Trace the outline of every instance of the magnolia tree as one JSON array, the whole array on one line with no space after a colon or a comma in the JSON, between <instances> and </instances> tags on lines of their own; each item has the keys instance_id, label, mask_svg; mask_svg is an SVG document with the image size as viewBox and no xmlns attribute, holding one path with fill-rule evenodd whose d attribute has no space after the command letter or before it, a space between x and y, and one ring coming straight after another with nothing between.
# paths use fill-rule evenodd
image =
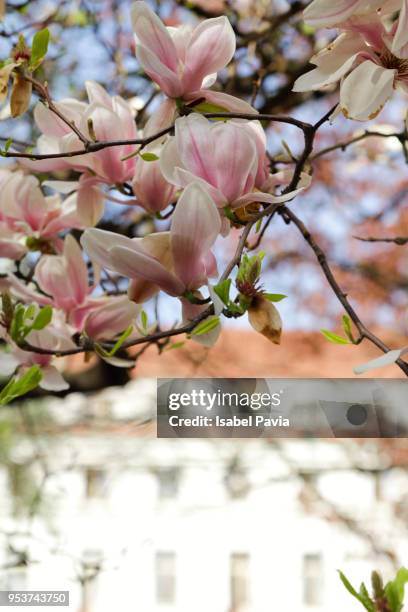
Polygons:
<instances>
[{"instance_id":1,"label":"magnolia tree","mask_svg":"<svg viewBox=\"0 0 408 612\"><path fill-rule=\"evenodd\" d=\"M407 375L408 367L402 356L407 349L390 347L365 324L318 241L294 210L295 203L322 178L322 161L334 151L340 155L350 146L375 140L379 148L391 137L407 160L407 123L388 130L367 127L346 140L338 139L339 126L360 121L374 121L387 103L408 90L408 0L351 0L343 1L315 0L307 5L296 2L276 9L268 3L236 2L192 3L193 25L166 26L146 2L120 3L132 27L139 77L150 86L148 100L134 90L122 96L92 80L85 81L86 97L58 99L47 82L45 66L59 62L47 53L53 24L61 19L57 9L41 21L27 26L37 30L32 37L22 36L27 24L13 32L2 31L13 43L0 69L0 95L5 105L2 116L27 125L32 115L38 139L30 144L5 135L2 153L4 164L0 170L0 255L2 259L1 374L11 377L0 397L3 404L39 385L48 391L68 388L58 368L59 357L94 353L113 366L131 368L142 350L155 343L161 351L191 341L211 346L217 342L224 319L246 317L251 326L275 345L281 341L282 321L276 303L287 297L276 291L268 271L268 233L278 217L310 247L332 292L343 309L343 334L323 329L327 340L340 344L373 343L380 357L356 369L356 373L394 363ZM305 65L293 72L290 57L276 53L276 62L269 61L278 30L290 26L307 41ZM280 114L268 113L264 85L271 75L287 79L274 100ZM293 106L310 98L327 103L324 112L307 121ZM263 59L251 72L250 87L236 66L242 52ZM166 294L166 308L174 320L165 327L149 304L160 294ZM280 155L270 153L270 130L287 129L291 140L284 140ZM124 207L136 224L113 223L111 209ZM321 131L336 134L329 147L318 146ZM220 71L225 83L237 80L226 94L216 81ZM386 239L398 245L406 244L408 239L399 236ZM227 262L224 254L233 242L233 252ZM312 47L318 47L330 43L312 56ZM74 19L87 19L83 10Z\"/></svg>"}]
</instances>

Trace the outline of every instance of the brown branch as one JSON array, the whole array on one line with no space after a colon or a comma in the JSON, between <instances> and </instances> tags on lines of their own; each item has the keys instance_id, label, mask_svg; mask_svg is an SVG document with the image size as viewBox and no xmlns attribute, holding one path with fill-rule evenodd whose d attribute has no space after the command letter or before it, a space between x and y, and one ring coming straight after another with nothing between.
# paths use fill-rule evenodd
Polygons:
<instances>
[{"instance_id":1,"label":"brown branch","mask_svg":"<svg viewBox=\"0 0 408 612\"><path fill-rule=\"evenodd\" d=\"M146 138L117 140L113 141L89 141L67 117L65 117L53 103L51 107L48 102L49 108L63 120L78 136L84 144L84 148L72 151L61 153L40 154L32 153L26 153L11 151L3 152L3 157L18 158L26 158L32 160L40 160L60 158L69 158L96 152L111 147L131 145L139 145L141 149L157 139L172 132L174 128L174 124ZM284 123L293 125L305 132L314 128L311 125L296 119L282 115L247 113L203 113L203 116L209 119L220 118L231 119L236 118L251 121L255 120Z\"/></svg>"},{"instance_id":2,"label":"brown branch","mask_svg":"<svg viewBox=\"0 0 408 612\"><path fill-rule=\"evenodd\" d=\"M331 146L325 148L318 151L315 155L311 157L311 162L327 154L337 150L345 151L350 146L371 137L388 138L393 137L398 139L402 145L408 138L408 134L405 132L398 132L387 134L381 132L375 131L371 131L367 130L363 133L347 141L343 141Z\"/></svg>"},{"instance_id":3,"label":"brown branch","mask_svg":"<svg viewBox=\"0 0 408 612\"><path fill-rule=\"evenodd\" d=\"M356 343L360 343L362 340L367 339L385 353L389 352L391 349L369 330L363 323L349 301L346 293L342 289L338 283L329 265L327 258L325 254L303 222L286 206L282 206L280 210L282 215L296 226L315 254L319 264L328 282L334 293L356 327L360 335ZM396 362L404 373L408 376L408 363L400 359Z\"/></svg>"},{"instance_id":4,"label":"brown branch","mask_svg":"<svg viewBox=\"0 0 408 612\"><path fill-rule=\"evenodd\" d=\"M355 239L363 242L376 243L393 243L399 246L403 246L407 244L408 244L408 237L392 237L388 238L374 237L365 237L367 238L362 237L354 236Z\"/></svg>"}]
</instances>

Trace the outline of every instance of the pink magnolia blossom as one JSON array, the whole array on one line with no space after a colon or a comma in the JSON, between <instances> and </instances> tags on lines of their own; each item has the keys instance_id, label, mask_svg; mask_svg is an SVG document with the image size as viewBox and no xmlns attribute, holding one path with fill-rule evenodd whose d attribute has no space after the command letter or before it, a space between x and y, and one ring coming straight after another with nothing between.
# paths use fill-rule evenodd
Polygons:
<instances>
[{"instance_id":1,"label":"pink magnolia blossom","mask_svg":"<svg viewBox=\"0 0 408 612\"><path fill-rule=\"evenodd\" d=\"M396 88L408 93L408 61L392 52L396 32L387 32L381 20L375 17L354 18L344 25L347 29L328 47L313 57L311 61L317 67L296 80L294 91L307 91L326 87L342 79L340 89L340 108L347 117L362 121L374 118L381 110Z\"/></svg>"},{"instance_id":2,"label":"pink magnolia blossom","mask_svg":"<svg viewBox=\"0 0 408 612\"><path fill-rule=\"evenodd\" d=\"M297 191L281 196L259 191L267 183L269 175L266 154L266 138L259 123L235 122L211 122L195 112L187 117L180 118L176 121L175 134L164 146L160 161L163 174L169 182L183 188L195 181L203 185L219 208L230 207L236 209L252 202L277 203L289 200L295 196Z\"/></svg>"},{"instance_id":3,"label":"pink magnolia blossom","mask_svg":"<svg viewBox=\"0 0 408 612\"><path fill-rule=\"evenodd\" d=\"M207 90L215 82L218 71L224 68L231 60L235 52L236 44L234 32L226 17L219 17L205 20L194 28L184 25L177 28L166 28L145 2L134 2L132 13L132 20L136 41L136 55L141 65L150 77L173 102L164 103L157 113L164 127L173 122L176 105L174 100L181 99L187 102L204 99L211 104L232 112L256 112L249 104L225 93Z\"/></svg>"},{"instance_id":4,"label":"pink magnolia blossom","mask_svg":"<svg viewBox=\"0 0 408 612\"><path fill-rule=\"evenodd\" d=\"M84 174L78 185L78 213L84 225L94 225L103 214L104 194L97 186L103 184L112 185L132 180L135 168L135 157L126 158L135 151L135 145L126 144L121 146L107 147L99 151L78 156L25 162L25 166L35 171L48 171L72 168ZM111 96L98 84L89 80L85 84L89 100L88 104L69 99L63 100L55 104L66 117L74 123L89 140L96 139L100 141L131 140L137 139L138 135L134 116L131 107L121 96ZM38 152L42 154L55 153L63 153L83 149L83 144L71 128L40 102L34 110L35 121L42 134L37 143Z\"/></svg>"},{"instance_id":5,"label":"pink magnolia blossom","mask_svg":"<svg viewBox=\"0 0 408 612\"><path fill-rule=\"evenodd\" d=\"M65 314L67 323L71 326L73 333L85 331L88 336L96 340L110 339L124 330L135 320L138 313L138 307L126 298L111 296L93 297L92 294L97 285L98 279L97 271L95 272L96 278L93 285L89 285L87 267L82 255L81 247L72 236L69 235L65 238L62 255L46 255L40 258L35 270L34 279L43 293L38 292L23 284L14 275L9 275L9 288L18 297L24 301L31 301L41 305L49 304Z\"/></svg>"},{"instance_id":6,"label":"pink magnolia blossom","mask_svg":"<svg viewBox=\"0 0 408 612\"><path fill-rule=\"evenodd\" d=\"M236 45L234 32L227 18L221 17L205 20L193 29L185 26L177 28L166 28L161 21L151 10L145 2L135 2L132 9L132 21L137 43L137 58L147 74L158 83L163 92L170 98L181 98L213 84L216 77L216 73L228 64L234 55Z\"/></svg>"},{"instance_id":7,"label":"pink magnolia blossom","mask_svg":"<svg viewBox=\"0 0 408 612\"><path fill-rule=\"evenodd\" d=\"M217 272L215 259L210 249L218 236L221 227L220 216L214 203L206 191L198 183L193 183L184 191L177 204L172 220L170 231L150 235L140 239L132 239L109 232L96 229L85 230L81 243L92 259L96 261L102 266L115 271L131 279L128 292L131 299L138 303L145 301L160 289L172 296L181 297L188 291L194 291L207 283L207 278Z\"/></svg>"},{"instance_id":8,"label":"pink magnolia blossom","mask_svg":"<svg viewBox=\"0 0 408 612\"><path fill-rule=\"evenodd\" d=\"M60 250L61 242L58 234L64 230L83 227L76 212L76 197L72 196L62 201L59 195L47 197L43 195L38 181L35 177L26 175L19 171L3 171L0 182L0 256L12 259L19 259L30 249L38 250L42 248L52 250ZM27 247L27 239L31 240Z\"/></svg>"}]
</instances>

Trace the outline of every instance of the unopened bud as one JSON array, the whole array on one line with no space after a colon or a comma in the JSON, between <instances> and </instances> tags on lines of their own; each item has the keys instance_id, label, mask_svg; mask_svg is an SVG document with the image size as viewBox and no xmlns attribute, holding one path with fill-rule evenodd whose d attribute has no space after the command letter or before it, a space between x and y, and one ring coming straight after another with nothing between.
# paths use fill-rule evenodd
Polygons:
<instances>
[{"instance_id":1,"label":"unopened bud","mask_svg":"<svg viewBox=\"0 0 408 612\"><path fill-rule=\"evenodd\" d=\"M13 118L21 116L28 110L31 98L32 90L32 83L19 74L15 73L10 102L11 114Z\"/></svg>"},{"instance_id":2,"label":"unopened bud","mask_svg":"<svg viewBox=\"0 0 408 612\"><path fill-rule=\"evenodd\" d=\"M379 599L383 597L384 593L382 577L380 575L377 571L373 571L371 575L371 579L374 597L377 599Z\"/></svg>"},{"instance_id":3,"label":"unopened bud","mask_svg":"<svg viewBox=\"0 0 408 612\"><path fill-rule=\"evenodd\" d=\"M275 344L280 344L282 329L282 321L278 311L274 305L260 294L253 299L248 310L248 318L251 325L257 332L262 334L269 340Z\"/></svg>"}]
</instances>

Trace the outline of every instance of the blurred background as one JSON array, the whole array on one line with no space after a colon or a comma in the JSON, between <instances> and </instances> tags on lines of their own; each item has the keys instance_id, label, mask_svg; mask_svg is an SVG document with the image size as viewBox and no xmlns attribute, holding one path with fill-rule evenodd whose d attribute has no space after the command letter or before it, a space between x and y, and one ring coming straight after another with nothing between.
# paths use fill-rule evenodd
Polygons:
<instances>
[{"instance_id":1,"label":"blurred background","mask_svg":"<svg viewBox=\"0 0 408 612\"><path fill-rule=\"evenodd\" d=\"M156 384L152 379L139 379L120 389L110 388L89 397L76 393L64 399L47 398L0 410L0 589L58 589L70 591L70 610L77 612L139 611L148 612L274 612L351 612L360 609L338 579L337 569L342 569L354 585L368 580L374 567L389 577L408 557L408 449L405 439L381 439L272 440L262 439L157 439L155 430Z\"/></svg>"}]
</instances>

